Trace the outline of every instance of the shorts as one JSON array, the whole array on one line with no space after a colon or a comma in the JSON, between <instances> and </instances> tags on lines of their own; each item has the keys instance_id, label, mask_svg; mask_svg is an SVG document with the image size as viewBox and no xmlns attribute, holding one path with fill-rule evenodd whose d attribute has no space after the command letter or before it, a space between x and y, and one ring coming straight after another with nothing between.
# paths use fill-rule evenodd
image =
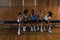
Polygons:
<instances>
[{"instance_id":1,"label":"shorts","mask_svg":"<svg viewBox=\"0 0 60 40\"><path fill-rule=\"evenodd\" d=\"M28 20L23 20L23 23L28 23Z\"/></svg>"},{"instance_id":2,"label":"shorts","mask_svg":"<svg viewBox=\"0 0 60 40\"><path fill-rule=\"evenodd\" d=\"M38 23L41 23L42 21L43 20L38 20Z\"/></svg>"},{"instance_id":3,"label":"shorts","mask_svg":"<svg viewBox=\"0 0 60 40\"><path fill-rule=\"evenodd\" d=\"M49 20L42 20L47 24Z\"/></svg>"},{"instance_id":4,"label":"shorts","mask_svg":"<svg viewBox=\"0 0 60 40\"><path fill-rule=\"evenodd\" d=\"M30 22L32 23L36 23L36 20L31 20Z\"/></svg>"},{"instance_id":5,"label":"shorts","mask_svg":"<svg viewBox=\"0 0 60 40\"><path fill-rule=\"evenodd\" d=\"M22 21L18 22L21 23L22 23Z\"/></svg>"}]
</instances>

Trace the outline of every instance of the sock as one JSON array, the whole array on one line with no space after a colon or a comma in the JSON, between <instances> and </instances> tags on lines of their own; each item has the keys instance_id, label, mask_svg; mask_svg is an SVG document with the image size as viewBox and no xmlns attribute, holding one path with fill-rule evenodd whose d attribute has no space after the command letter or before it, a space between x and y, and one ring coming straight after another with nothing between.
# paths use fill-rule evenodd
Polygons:
<instances>
[{"instance_id":1,"label":"sock","mask_svg":"<svg viewBox=\"0 0 60 40\"><path fill-rule=\"evenodd\" d=\"M23 29L23 31L26 31L26 26L24 26Z\"/></svg>"},{"instance_id":2,"label":"sock","mask_svg":"<svg viewBox=\"0 0 60 40\"><path fill-rule=\"evenodd\" d=\"M20 28L18 28L18 35L20 35Z\"/></svg>"},{"instance_id":3,"label":"sock","mask_svg":"<svg viewBox=\"0 0 60 40\"><path fill-rule=\"evenodd\" d=\"M31 27L31 31L33 31L33 27Z\"/></svg>"},{"instance_id":4,"label":"sock","mask_svg":"<svg viewBox=\"0 0 60 40\"><path fill-rule=\"evenodd\" d=\"M34 26L34 31L36 31L36 26Z\"/></svg>"},{"instance_id":5,"label":"sock","mask_svg":"<svg viewBox=\"0 0 60 40\"><path fill-rule=\"evenodd\" d=\"M37 27L37 32L39 29L39 27Z\"/></svg>"},{"instance_id":6,"label":"sock","mask_svg":"<svg viewBox=\"0 0 60 40\"><path fill-rule=\"evenodd\" d=\"M43 29L41 25L40 31L43 32Z\"/></svg>"}]
</instances>

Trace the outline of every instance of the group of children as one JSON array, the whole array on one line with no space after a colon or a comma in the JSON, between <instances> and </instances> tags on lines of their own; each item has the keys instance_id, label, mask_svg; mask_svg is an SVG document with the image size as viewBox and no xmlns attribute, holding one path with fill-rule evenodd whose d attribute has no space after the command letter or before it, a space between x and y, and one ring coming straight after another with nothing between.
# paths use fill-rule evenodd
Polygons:
<instances>
[{"instance_id":1,"label":"group of children","mask_svg":"<svg viewBox=\"0 0 60 40\"><path fill-rule=\"evenodd\" d=\"M44 23L47 24L48 29L46 30L49 32L51 32L50 28L51 30L51 27L49 27L49 19L51 18L52 14L49 10L46 15L43 17L42 11L40 10L38 15L37 17L33 8L32 11L32 12L29 16L28 11L28 9L26 9L25 8L24 13L23 17L21 12L18 13L17 22L19 22L18 34L20 34L20 24L24 23L23 24L24 26L23 27L23 31L26 31L26 27L28 23L29 24L31 31L35 31L40 30L41 32L45 31L46 27L44 27ZM35 26L37 25L38 22L40 27Z\"/></svg>"}]
</instances>

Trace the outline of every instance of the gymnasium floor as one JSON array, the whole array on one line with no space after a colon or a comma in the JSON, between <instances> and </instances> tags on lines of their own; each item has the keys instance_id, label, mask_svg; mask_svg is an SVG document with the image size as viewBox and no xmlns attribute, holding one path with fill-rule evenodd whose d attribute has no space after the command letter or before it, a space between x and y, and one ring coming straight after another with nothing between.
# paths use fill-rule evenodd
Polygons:
<instances>
[{"instance_id":1,"label":"gymnasium floor","mask_svg":"<svg viewBox=\"0 0 60 40\"><path fill-rule=\"evenodd\" d=\"M13 26L10 30L10 28L6 26L7 27L3 28L1 26L0 31L0 40L60 40L60 27L56 27L51 30L52 32L51 33L45 32L42 33L38 31L39 32L32 32L26 31L28 32L22 32L21 30L21 35L17 35L17 29L15 28L14 30ZM2 23L1 25L3 25Z\"/></svg>"}]
</instances>

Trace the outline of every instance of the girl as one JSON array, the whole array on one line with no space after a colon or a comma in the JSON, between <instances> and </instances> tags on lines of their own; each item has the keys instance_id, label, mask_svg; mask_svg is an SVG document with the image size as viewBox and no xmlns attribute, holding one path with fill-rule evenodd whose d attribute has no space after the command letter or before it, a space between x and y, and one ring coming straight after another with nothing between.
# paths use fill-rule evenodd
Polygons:
<instances>
[{"instance_id":1,"label":"girl","mask_svg":"<svg viewBox=\"0 0 60 40\"><path fill-rule=\"evenodd\" d=\"M42 15L43 15L41 10L40 9L38 16L38 22L40 27L40 31L43 32L42 20L44 19L42 19ZM38 29L39 29L39 28L38 27Z\"/></svg>"},{"instance_id":2,"label":"girl","mask_svg":"<svg viewBox=\"0 0 60 40\"><path fill-rule=\"evenodd\" d=\"M48 26L49 27L48 30L48 32L51 32L50 28L51 29L49 26L51 24L49 24L49 20L52 16L52 13L50 11L45 15L44 20L44 22L49 25Z\"/></svg>"},{"instance_id":3,"label":"girl","mask_svg":"<svg viewBox=\"0 0 60 40\"><path fill-rule=\"evenodd\" d=\"M26 27L28 22L28 16L27 12L28 14L28 9L25 9L24 11L23 22L24 22L23 31L26 31Z\"/></svg>"},{"instance_id":4,"label":"girl","mask_svg":"<svg viewBox=\"0 0 60 40\"><path fill-rule=\"evenodd\" d=\"M21 13L21 12L18 13L17 22L19 22L18 33L19 36L20 34L20 29L22 28L20 28L22 21L23 17Z\"/></svg>"},{"instance_id":5,"label":"girl","mask_svg":"<svg viewBox=\"0 0 60 40\"><path fill-rule=\"evenodd\" d=\"M30 15L31 25L32 26L33 26L35 27L31 27L31 31L34 31L32 30L36 31L36 25L35 25L36 21L36 15L34 13L34 9L32 9L32 14Z\"/></svg>"}]
</instances>

